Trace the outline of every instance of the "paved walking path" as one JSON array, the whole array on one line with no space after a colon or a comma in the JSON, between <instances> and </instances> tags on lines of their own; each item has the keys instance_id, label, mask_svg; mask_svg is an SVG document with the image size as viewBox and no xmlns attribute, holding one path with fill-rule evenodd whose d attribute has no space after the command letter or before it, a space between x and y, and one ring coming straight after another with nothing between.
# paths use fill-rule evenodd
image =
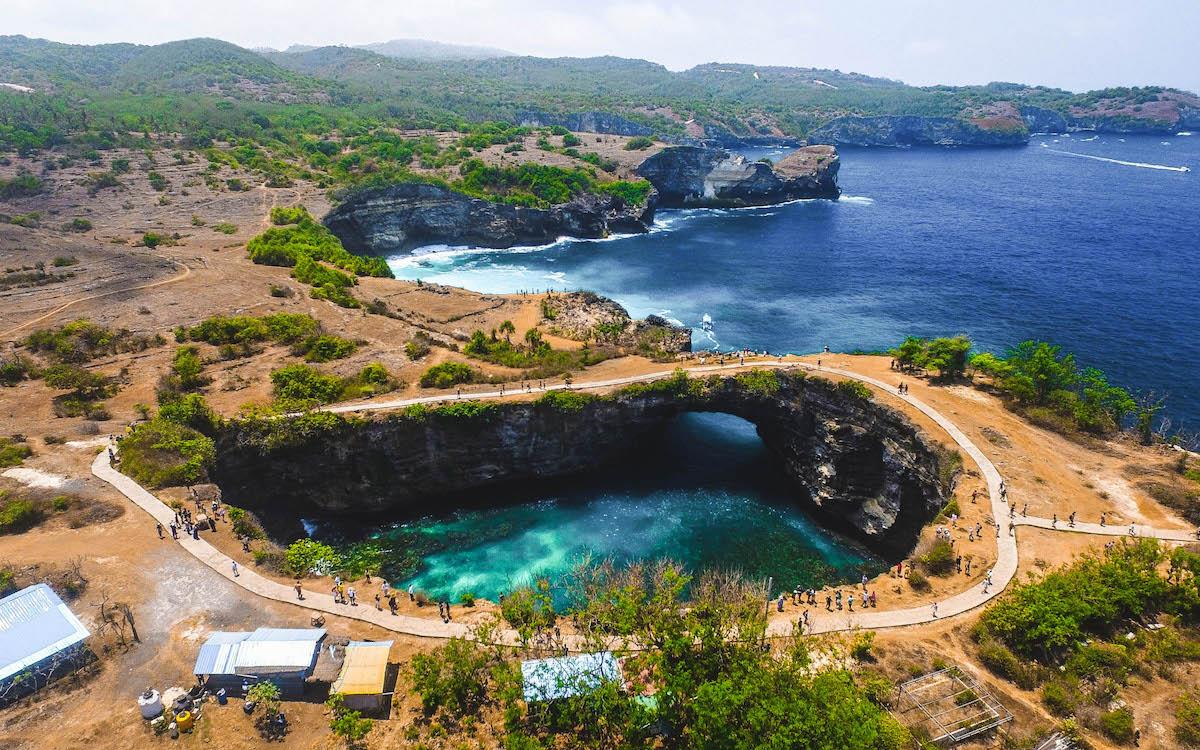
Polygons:
<instances>
[{"instance_id":1,"label":"paved walking path","mask_svg":"<svg viewBox=\"0 0 1200 750\"><path fill-rule=\"evenodd\" d=\"M991 460L952 422L935 409L911 395L898 393L893 385L856 372L795 361L757 361L699 366L684 369L690 374L765 367L788 369L796 368L833 374L866 383L908 403L938 424L982 471L992 505L992 519L998 519L1002 530L997 539L997 559L991 570L991 585L986 588L982 582L932 604L896 610L844 610L829 612L813 606L807 632L818 633L915 625L958 615L979 607L1002 592L1015 576L1018 560L1016 537L1007 530L1009 507L1001 493L1001 476ZM304 601L298 601L293 587L264 577L240 565L238 577L233 574L232 560L202 538L197 540L181 535L178 544L219 574L259 596L321 612L362 620L396 632L432 638L471 637L468 625L378 611L373 607L374 588L360 592L364 601L355 607L335 603L330 593L304 591ZM145 488L109 465L107 451L100 452L92 464L93 474L109 483L167 528L175 513ZM457 396L431 396L325 407L325 412L344 413L389 410L406 406L460 400ZM571 390L604 389L673 376L675 369L647 374L573 384ZM1072 529L1062 520L1055 530L1110 536L1129 536L1129 527L1079 523ZM464 394L462 400L492 399L521 393L540 392L569 388L564 383L541 387L519 388ZM1136 535L1171 541L1195 541L1193 532L1136 526ZM771 620L767 631L771 635L789 635L799 616ZM1018 516L1013 524L1052 529L1052 520ZM516 633L504 630L504 639L515 643ZM861 588L854 597L861 602Z\"/></svg>"}]
</instances>

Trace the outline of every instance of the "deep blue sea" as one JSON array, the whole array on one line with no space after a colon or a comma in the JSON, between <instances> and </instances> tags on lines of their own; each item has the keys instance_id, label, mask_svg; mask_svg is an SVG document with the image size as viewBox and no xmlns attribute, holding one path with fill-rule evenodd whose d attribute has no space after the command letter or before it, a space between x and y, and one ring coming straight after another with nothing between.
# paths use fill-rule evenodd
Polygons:
<instances>
[{"instance_id":1,"label":"deep blue sea","mask_svg":"<svg viewBox=\"0 0 1200 750\"><path fill-rule=\"evenodd\" d=\"M1009 149L844 150L839 181L844 194L840 201L806 201L759 209L662 211L651 234L598 241L564 241L545 247L495 251L431 248L391 260L396 274L496 293L531 289L590 289L619 300L636 316L657 313L697 328L696 346L796 352L890 348L907 335L969 334L980 348L998 350L1030 337L1058 342L1126 387L1166 393L1174 427L1200 429L1200 135L1193 136L1036 136L1028 147ZM747 155L779 157L785 152L758 150ZM712 321L711 338L698 329L705 318ZM1189 166L1188 174L1156 168Z\"/></svg>"},{"instance_id":2,"label":"deep blue sea","mask_svg":"<svg viewBox=\"0 0 1200 750\"><path fill-rule=\"evenodd\" d=\"M1166 393L1175 427L1200 427L1200 135L1163 138L1076 135L1037 137L1029 147L991 150L849 150L842 153L842 198L754 209L662 211L652 233L600 241L563 241L544 247L500 251L434 247L390 260L396 274L496 293L546 289L590 289L615 298L638 317L655 312L696 328L696 347L751 348L785 352L889 348L908 335L969 334L980 348L997 350L1030 337L1058 342L1123 386ZM824 531L809 519L749 423L727 415L686 414L624 461L600 473L562 481L529 483L457 505L461 510L356 529L310 522L313 535L347 544L365 539L383 553L385 576L452 599L468 591L488 598L539 575L558 580L581 557L678 558L693 568L738 567L757 579L770 575L786 587L852 580L882 564L878 558ZM779 158L784 152L759 151L747 155Z\"/></svg>"}]
</instances>

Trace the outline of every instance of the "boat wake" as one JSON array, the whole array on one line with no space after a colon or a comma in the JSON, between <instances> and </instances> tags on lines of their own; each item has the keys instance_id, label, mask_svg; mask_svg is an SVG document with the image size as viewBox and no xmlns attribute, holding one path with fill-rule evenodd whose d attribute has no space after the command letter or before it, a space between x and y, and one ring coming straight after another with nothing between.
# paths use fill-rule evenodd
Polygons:
<instances>
[{"instance_id":1,"label":"boat wake","mask_svg":"<svg viewBox=\"0 0 1200 750\"><path fill-rule=\"evenodd\" d=\"M1047 149L1051 153L1059 154L1125 166L1183 173L1192 171L1186 166L1175 166L1136 162L1127 161L1066 151L1054 149Z\"/></svg>"}]
</instances>

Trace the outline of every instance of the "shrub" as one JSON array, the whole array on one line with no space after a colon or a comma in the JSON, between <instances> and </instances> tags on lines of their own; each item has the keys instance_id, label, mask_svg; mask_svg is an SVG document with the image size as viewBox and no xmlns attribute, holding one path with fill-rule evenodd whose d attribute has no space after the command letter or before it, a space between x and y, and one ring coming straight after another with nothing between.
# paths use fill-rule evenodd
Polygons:
<instances>
[{"instance_id":1,"label":"shrub","mask_svg":"<svg viewBox=\"0 0 1200 750\"><path fill-rule=\"evenodd\" d=\"M560 389L549 391L538 398L535 402L561 411L576 412L581 411L585 406L597 398L592 395L571 390Z\"/></svg>"},{"instance_id":2,"label":"shrub","mask_svg":"<svg viewBox=\"0 0 1200 750\"><path fill-rule=\"evenodd\" d=\"M290 209L273 208L272 221L288 219L287 224L274 226L249 241L247 248L251 259L256 263L292 267L296 266L301 258L325 262L356 275L392 278L393 276L384 259L379 257L354 255L345 250L340 241L320 223L314 220L301 205Z\"/></svg>"},{"instance_id":3,"label":"shrub","mask_svg":"<svg viewBox=\"0 0 1200 750\"><path fill-rule=\"evenodd\" d=\"M1174 714L1176 726L1174 732L1176 739L1184 746L1190 748L1200 747L1200 695L1193 691L1188 691L1179 696L1176 701Z\"/></svg>"},{"instance_id":4,"label":"shrub","mask_svg":"<svg viewBox=\"0 0 1200 750\"><path fill-rule=\"evenodd\" d=\"M468 365L457 362L445 362L429 367L421 376L419 382L421 387L446 389L461 384L474 382L478 376L478 371Z\"/></svg>"},{"instance_id":5,"label":"shrub","mask_svg":"<svg viewBox=\"0 0 1200 750\"><path fill-rule=\"evenodd\" d=\"M335 375L326 375L306 365L292 364L271 372L274 396L277 401L292 404L322 404L337 401L343 392L343 380Z\"/></svg>"},{"instance_id":6,"label":"shrub","mask_svg":"<svg viewBox=\"0 0 1200 750\"><path fill-rule=\"evenodd\" d=\"M122 442L120 455L122 472L148 487L176 486L201 482L207 477L207 471L217 457L213 440L192 428L163 418L157 418L133 427Z\"/></svg>"},{"instance_id":7,"label":"shrub","mask_svg":"<svg viewBox=\"0 0 1200 750\"><path fill-rule=\"evenodd\" d=\"M233 531L236 536L245 537L251 539L262 539L266 537L265 531L251 513L242 508L230 505L226 505Z\"/></svg>"},{"instance_id":8,"label":"shrub","mask_svg":"<svg viewBox=\"0 0 1200 750\"><path fill-rule=\"evenodd\" d=\"M65 227L67 230L75 232L86 232L92 230L93 226L92 222L86 218L76 217L71 220Z\"/></svg>"},{"instance_id":9,"label":"shrub","mask_svg":"<svg viewBox=\"0 0 1200 750\"><path fill-rule=\"evenodd\" d=\"M652 138L645 136L636 136L632 138L625 144L624 149L632 151L637 150L644 150L653 146L654 142Z\"/></svg>"},{"instance_id":10,"label":"shrub","mask_svg":"<svg viewBox=\"0 0 1200 750\"><path fill-rule=\"evenodd\" d=\"M322 363L347 357L354 353L358 346L356 342L331 334L323 334L305 341L301 347L304 351L305 361Z\"/></svg>"},{"instance_id":11,"label":"shrub","mask_svg":"<svg viewBox=\"0 0 1200 750\"><path fill-rule=\"evenodd\" d=\"M562 136L562 145L565 147L576 147L582 145L582 139L571 133L567 133Z\"/></svg>"},{"instance_id":12,"label":"shrub","mask_svg":"<svg viewBox=\"0 0 1200 750\"><path fill-rule=\"evenodd\" d=\"M370 719L364 718L360 712L347 709L345 705L343 696L339 693L335 693L327 700L326 705L331 710L332 714L330 725L331 732L345 741L348 747L357 747L373 729L373 723Z\"/></svg>"},{"instance_id":13,"label":"shrub","mask_svg":"<svg viewBox=\"0 0 1200 750\"><path fill-rule=\"evenodd\" d=\"M10 534L24 531L36 525L43 519L42 509L29 500L17 498L7 499L0 496L0 500L4 501L0 505L0 534Z\"/></svg>"},{"instance_id":14,"label":"shrub","mask_svg":"<svg viewBox=\"0 0 1200 750\"><path fill-rule=\"evenodd\" d=\"M44 183L38 178L28 171L22 171L14 177L9 179L0 179L0 200L10 200L37 195L44 190Z\"/></svg>"},{"instance_id":15,"label":"shrub","mask_svg":"<svg viewBox=\"0 0 1200 750\"><path fill-rule=\"evenodd\" d=\"M928 591L931 587L925 574L917 569L911 569L907 580L910 586L913 590L920 592Z\"/></svg>"},{"instance_id":16,"label":"shrub","mask_svg":"<svg viewBox=\"0 0 1200 750\"><path fill-rule=\"evenodd\" d=\"M411 360L418 360L429 354L431 350L428 337L419 334L408 341L405 345L404 350L407 357Z\"/></svg>"},{"instance_id":17,"label":"shrub","mask_svg":"<svg viewBox=\"0 0 1200 750\"><path fill-rule=\"evenodd\" d=\"M920 558L921 564L929 574L940 576L949 575L955 571L955 555L954 550L950 542L944 539L936 539Z\"/></svg>"},{"instance_id":18,"label":"shrub","mask_svg":"<svg viewBox=\"0 0 1200 750\"><path fill-rule=\"evenodd\" d=\"M1071 690L1060 680L1052 680L1041 687L1041 699L1043 703L1052 714L1059 717L1067 717L1074 713L1076 706L1076 702Z\"/></svg>"},{"instance_id":19,"label":"shrub","mask_svg":"<svg viewBox=\"0 0 1200 750\"><path fill-rule=\"evenodd\" d=\"M1133 714L1127 707L1100 714L1100 730L1110 739L1121 744L1127 744L1133 741L1135 731Z\"/></svg>"},{"instance_id":20,"label":"shrub","mask_svg":"<svg viewBox=\"0 0 1200 750\"><path fill-rule=\"evenodd\" d=\"M316 573L322 575L330 574L338 570L343 563L342 557L334 548L310 539L302 539L290 544L285 553L284 572L292 576L301 577Z\"/></svg>"},{"instance_id":21,"label":"shrub","mask_svg":"<svg viewBox=\"0 0 1200 750\"><path fill-rule=\"evenodd\" d=\"M212 225L211 229L215 232L230 235L235 234L238 230L238 226L229 222L220 222Z\"/></svg>"},{"instance_id":22,"label":"shrub","mask_svg":"<svg viewBox=\"0 0 1200 750\"><path fill-rule=\"evenodd\" d=\"M873 397L873 393L869 387L859 381L853 380L844 380L836 383L835 387L838 392L848 396L862 400L871 400Z\"/></svg>"},{"instance_id":23,"label":"shrub","mask_svg":"<svg viewBox=\"0 0 1200 750\"><path fill-rule=\"evenodd\" d=\"M8 437L0 439L0 468L5 468L20 465L24 459L32 456L32 449L25 441L18 441Z\"/></svg>"},{"instance_id":24,"label":"shrub","mask_svg":"<svg viewBox=\"0 0 1200 750\"><path fill-rule=\"evenodd\" d=\"M453 637L442 647L414 655L411 665L413 689L419 694L425 713L431 715L441 709L454 718L475 714L482 705L486 697L491 661L487 653L476 643Z\"/></svg>"}]
</instances>

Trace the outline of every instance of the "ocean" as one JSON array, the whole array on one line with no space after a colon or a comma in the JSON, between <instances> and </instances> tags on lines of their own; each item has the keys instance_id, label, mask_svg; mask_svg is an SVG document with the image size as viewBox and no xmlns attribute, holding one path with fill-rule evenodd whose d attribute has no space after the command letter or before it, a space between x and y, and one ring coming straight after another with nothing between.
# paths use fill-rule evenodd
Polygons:
<instances>
[{"instance_id":1,"label":"ocean","mask_svg":"<svg viewBox=\"0 0 1200 750\"><path fill-rule=\"evenodd\" d=\"M1036 136L1028 147L1008 149L845 150L842 154L841 201L805 201L754 209L661 211L650 234L504 250L436 247L389 259L396 275L498 293L548 289L589 289L617 299L637 317L655 313L695 328L695 348L748 348L778 352L886 350L908 335L968 334L979 348L999 351L1028 337L1057 342L1128 389L1166 394L1172 430L1200 427L1200 136ZM748 422L726 415L681 416L627 462L601 473L555 482L528 483L464 502L457 511L354 530L311 523L314 535L347 545L364 540L381 551L385 575L450 599L468 591L489 598L536 577L549 577L559 593L569 567L585 556L628 560L670 556L693 568L738 567L754 578L772 576L785 587L852 580L885 564L870 552L824 531L799 510L794 494ZM758 149L747 156L777 158L785 152Z\"/></svg>"}]
</instances>

